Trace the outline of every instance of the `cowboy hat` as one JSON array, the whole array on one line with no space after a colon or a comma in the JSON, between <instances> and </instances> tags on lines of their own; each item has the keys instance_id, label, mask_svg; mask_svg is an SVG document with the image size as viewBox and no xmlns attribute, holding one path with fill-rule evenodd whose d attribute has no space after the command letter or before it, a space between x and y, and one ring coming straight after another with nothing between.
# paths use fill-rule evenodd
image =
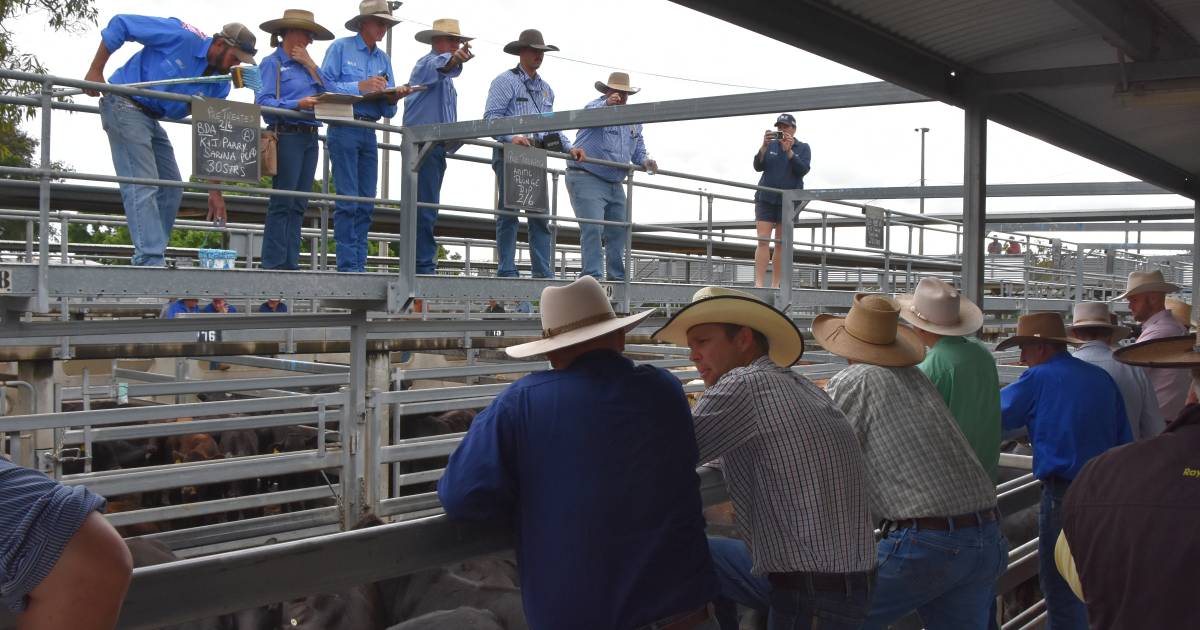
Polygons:
<instances>
[{"instance_id":1,"label":"cowboy hat","mask_svg":"<svg viewBox=\"0 0 1200 630\"><path fill-rule=\"evenodd\" d=\"M995 347L998 352L1027 341L1050 342L1057 342L1075 345L1083 344L1081 340L1067 336L1061 315L1053 312L1039 312L1021 316L1018 320L1017 331L1015 335L1004 340Z\"/></svg>"},{"instance_id":2,"label":"cowboy hat","mask_svg":"<svg viewBox=\"0 0 1200 630\"><path fill-rule=\"evenodd\" d=\"M634 94L640 91L640 88L634 88L630 86L630 79L628 74L623 72L612 72L609 77L607 82L596 81L594 85L596 89L602 93L607 93L609 90L623 92L627 94Z\"/></svg>"},{"instance_id":3,"label":"cowboy hat","mask_svg":"<svg viewBox=\"0 0 1200 630\"><path fill-rule=\"evenodd\" d=\"M630 330L647 318L655 309L620 318L615 314L601 285L591 276L586 275L566 286L545 288L542 292L540 305L543 339L507 347L506 352L510 357L523 358L546 353L581 343L620 330Z\"/></svg>"},{"instance_id":4,"label":"cowboy hat","mask_svg":"<svg viewBox=\"0 0 1200 630\"><path fill-rule=\"evenodd\" d=\"M944 281L934 278L921 278L913 294L901 294L894 297L900 308L900 317L916 328L946 336L963 336L973 333L982 327L984 318L982 310L968 299L962 297L958 290Z\"/></svg>"},{"instance_id":5,"label":"cowboy hat","mask_svg":"<svg viewBox=\"0 0 1200 630\"><path fill-rule=\"evenodd\" d=\"M256 46L256 37L250 29L241 23L230 23L225 25L217 36L223 39L234 53L236 58L243 63L255 65L254 57L257 53Z\"/></svg>"},{"instance_id":6,"label":"cowboy hat","mask_svg":"<svg viewBox=\"0 0 1200 630\"><path fill-rule=\"evenodd\" d=\"M444 18L434 20L431 29L420 31L414 35L415 40L421 43L428 44L432 44L433 37L452 37L462 41L469 41L475 38L461 35L458 19Z\"/></svg>"},{"instance_id":7,"label":"cowboy hat","mask_svg":"<svg viewBox=\"0 0 1200 630\"><path fill-rule=\"evenodd\" d=\"M1192 309L1191 305L1184 301L1174 298L1167 298L1165 301L1165 307L1169 310L1176 321L1186 328L1190 326L1195 326L1191 319L1191 313Z\"/></svg>"},{"instance_id":8,"label":"cowboy hat","mask_svg":"<svg viewBox=\"0 0 1200 630\"><path fill-rule=\"evenodd\" d=\"M1122 300L1134 295L1153 292L1172 293L1180 290L1179 286L1165 281L1161 271L1156 269L1148 272L1135 271L1130 273L1128 277L1127 290L1109 301Z\"/></svg>"},{"instance_id":9,"label":"cowboy hat","mask_svg":"<svg viewBox=\"0 0 1200 630\"><path fill-rule=\"evenodd\" d=\"M349 20L345 24L345 29L355 32L359 31L362 23L366 18L375 17L381 19L389 23L389 28L402 21L394 16L387 0L362 0L359 5L359 14Z\"/></svg>"},{"instance_id":10,"label":"cowboy hat","mask_svg":"<svg viewBox=\"0 0 1200 630\"><path fill-rule=\"evenodd\" d=\"M1111 316L1107 303L1103 302L1081 302L1074 306L1071 325L1065 327L1068 333L1074 334L1075 329L1082 328L1108 328L1111 332L1110 341L1114 342L1127 338L1131 333L1131 329L1126 326L1116 324Z\"/></svg>"},{"instance_id":11,"label":"cowboy hat","mask_svg":"<svg viewBox=\"0 0 1200 630\"><path fill-rule=\"evenodd\" d=\"M663 341L680 346L688 346L687 333L694 326L713 323L742 325L757 331L767 339L769 348L768 356L776 364L785 367L795 364L801 357L804 351L804 343L800 332L792 320L780 311L751 295L734 289L712 286L696 291L690 304L680 310L661 328L653 334L654 341Z\"/></svg>"},{"instance_id":12,"label":"cowboy hat","mask_svg":"<svg viewBox=\"0 0 1200 630\"><path fill-rule=\"evenodd\" d=\"M285 29L299 29L312 33L315 40L330 40L334 39L333 33L314 21L314 15L311 11L296 9L286 9L281 18L270 20L260 24L260 29L275 36Z\"/></svg>"},{"instance_id":13,"label":"cowboy hat","mask_svg":"<svg viewBox=\"0 0 1200 630\"><path fill-rule=\"evenodd\" d=\"M825 314L819 315L813 320L812 329L814 336L824 349L839 356L859 362L886 367L909 367L921 362L926 354L924 344L913 330L899 326L900 305L893 299L883 295L873 294L856 294L848 315L841 317Z\"/></svg>"},{"instance_id":14,"label":"cowboy hat","mask_svg":"<svg viewBox=\"0 0 1200 630\"><path fill-rule=\"evenodd\" d=\"M543 37L540 31L536 29L528 29L521 32L517 40L510 42L504 46L503 51L509 54L518 55L523 48L531 48L544 51L559 51L558 47L545 44Z\"/></svg>"},{"instance_id":15,"label":"cowboy hat","mask_svg":"<svg viewBox=\"0 0 1200 630\"><path fill-rule=\"evenodd\" d=\"M1191 368L1200 367L1200 335L1183 335L1156 339L1135 343L1115 351L1112 355L1120 362L1137 366L1157 368Z\"/></svg>"}]
</instances>

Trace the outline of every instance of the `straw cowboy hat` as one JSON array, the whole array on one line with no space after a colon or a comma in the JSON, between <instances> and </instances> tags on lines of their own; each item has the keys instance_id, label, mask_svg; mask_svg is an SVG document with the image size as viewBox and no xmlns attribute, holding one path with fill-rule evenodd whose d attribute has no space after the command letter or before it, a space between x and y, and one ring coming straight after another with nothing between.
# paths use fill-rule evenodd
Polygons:
<instances>
[{"instance_id":1,"label":"straw cowboy hat","mask_svg":"<svg viewBox=\"0 0 1200 630\"><path fill-rule=\"evenodd\" d=\"M1166 298L1165 305L1177 322L1186 328L1190 326L1195 327L1195 323L1191 319L1192 308L1190 304L1181 300L1173 298Z\"/></svg>"},{"instance_id":2,"label":"straw cowboy hat","mask_svg":"<svg viewBox=\"0 0 1200 630\"><path fill-rule=\"evenodd\" d=\"M1109 301L1115 301L1125 299L1133 295L1155 292L1166 293L1172 293L1180 290L1179 286L1165 281L1161 271L1156 269L1148 272L1135 271L1130 273L1128 277L1127 290Z\"/></svg>"},{"instance_id":3,"label":"straw cowboy hat","mask_svg":"<svg viewBox=\"0 0 1200 630\"><path fill-rule=\"evenodd\" d=\"M963 336L973 333L982 327L984 319L982 310L969 300L962 297L958 290L944 281L934 278L921 278L913 294L901 294L894 297L900 308L900 317L917 328L945 336Z\"/></svg>"},{"instance_id":4,"label":"straw cowboy hat","mask_svg":"<svg viewBox=\"0 0 1200 630\"><path fill-rule=\"evenodd\" d=\"M522 31L518 39L507 44L503 49L504 52L512 55L518 55L523 48L531 48L544 51L559 51L558 47L545 44L542 34L538 29L528 29Z\"/></svg>"},{"instance_id":5,"label":"straw cowboy hat","mask_svg":"<svg viewBox=\"0 0 1200 630\"><path fill-rule=\"evenodd\" d=\"M1004 340L995 347L998 352L1027 341L1058 342L1076 345L1083 343L1082 341L1067 335L1061 315L1053 312L1040 312L1021 316L1018 321L1017 330L1015 335ZM1109 323L1107 317L1104 323Z\"/></svg>"},{"instance_id":6,"label":"straw cowboy hat","mask_svg":"<svg viewBox=\"0 0 1200 630\"><path fill-rule=\"evenodd\" d=\"M402 21L394 16L387 0L362 0L359 5L359 14L349 20L345 24L346 29L354 32L358 32L363 21L371 17L375 17L383 20L388 23L388 29Z\"/></svg>"},{"instance_id":7,"label":"straw cowboy hat","mask_svg":"<svg viewBox=\"0 0 1200 630\"><path fill-rule=\"evenodd\" d=\"M281 18L270 20L260 24L260 29L272 35L277 35L285 29L299 29L312 33L315 40L330 40L334 39L333 33L314 21L314 15L311 11L296 9L286 9Z\"/></svg>"},{"instance_id":8,"label":"straw cowboy hat","mask_svg":"<svg viewBox=\"0 0 1200 630\"><path fill-rule=\"evenodd\" d=\"M416 41L426 44L431 44L434 37L442 36L447 37L452 37L462 41L469 41L475 38L462 35L460 29L458 19L442 18L434 21L431 29L424 30L416 33L414 37Z\"/></svg>"},{"instance_id":9,"label":"straw cowboy hat","mask_svg":"<svg viewBox=\"0 0 1200 630\"><path fill-rule=\"evenodd\" d=\"M623 72L612 72L607 82L596 81L594 85L596 89L602 93L606 93L611 90L616 91L623 92L627 94L634 94L640 91L640 88L635 88L630 86L630 79L628 74Z\"/></svg>"},{"instance_id":10,"label":"straw cowboy hat","mask_svg":"<svg viewBox=\"0 0 1200 630\"><path fill-rule=\"evenodd\" d=\"M1115 342L1128 337L1132 332L1129 327L1115 324L1106 302L1082 302L1074 306L1071 325L1066 327L1067 333L1074 334L1075 329L1084 328L1108 328L1111 332L1110 341Z\"/></svg>"},{"instance_id":11,"label":"straw cowboy hat","mask_svg":"<svg viewBox=\"0 0 1200 630\"><path fill-rule=\"evenodd\" d=\"M601 285L592 276L585 276L564 287L546 287L541 294L541 319L543 331L543 339L506 348L507 355L516 358L523 358L546 353L581 343L620 330L631 330L656 310L652 309L631 316L619 317L615 314Z\"/></svg>"},{"instance_id":12,"label":"straw cowboy hat","mask_svg":"<svg viewBox=\"0 0 1200 630\"><path fill-rule=\"evenodd\" d=\"M1200 367L1200 335L1184 335L1151 340L1133 344L1117 350L1112 355L1120 362L1137 366L1157 368L1193 368Z\"/></svg>"},{"instance_id":13,"label":"straw cowboy hat","mask_svg":"<svg viewBox=\"0 0 1200 630\"><path fill-rule=\"evenodd\" d=\"M693 326L716 323L742 325L757 331L766 337L769 347L768 356L776 364L785 367L795 364L801 357L804 351L804 343L800 332L792 320L780 311L749 294L729 288L711 286L702 288L695 293L690 304L677 312L665 325L653 334L653 339L687 347L687 333Z\"/></svg>"},{"instance_id":14,"label":"straw cowboy hat","mask_svg":"<svg viewBox=\"0 0 1200 630\"><path fill-rule=\"evenodd\" d=\"M884 295L870 294L857 294L846 317L823 314L814 319L812 326L814 336L825 350L853 361L888 367L907 367L915 365L923 360L926 351L923 343L913 330L899 326L901 308L897 301Z\"/></svg>"}]
</instances>

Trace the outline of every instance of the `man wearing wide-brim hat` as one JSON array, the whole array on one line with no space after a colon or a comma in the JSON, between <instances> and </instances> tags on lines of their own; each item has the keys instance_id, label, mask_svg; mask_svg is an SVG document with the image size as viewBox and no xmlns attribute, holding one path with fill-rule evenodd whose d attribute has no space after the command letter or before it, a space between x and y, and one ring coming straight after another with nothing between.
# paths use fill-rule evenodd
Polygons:
<instances>
[{"instance_id":1,"label":"man wearing wide-brim hat","mask_svg":"<svg viewBox=\"0 0 1200 630\"><path fill-rule=\"evenodd\" d=\"M473 38L463 35L457 19L441 18L435 20L431 28L417 32L414 37L417 41L430 46L429 51L418 60L411 71L408 84L423 88L406 97L402 124L406 127L457 122L457 93L453 80L461 75L464 64L474 58L469 43ZM418 171L417 198L419 203L440 204L440 194L447 163L446 153L454 153L462 144L434 143L426 153ZM415 262L417 274L435 274L437 269L437 247L434 231L439 209L422 207L417 209L418 214Z\"/></svg>"},{"instance_id":2,"label":"man wearing wide-brim hat","mask_svg":"<svg viewBox=\"0 0 1200 630\"><path fill-rule=\"evenodd\" d=\"M1195 515L1200 507L1200 468L1196 461L1200 448L1200 406L1189 404L1161 435L1100 454L1085 464L1067 494L1062 511L1062 531L1055 549L1057 565L1077 596L1085 602L1091 627L1102 629L1135 628L1200 628L1200 607L1196 606L1194 582L1180 577L1193 575L1200 560L1200 540L1195 535ZM1194 379L1200 375L1200 355L1194 335L1138 343L1115 351L1116 359L1134 366L1173 368L1189 374Z\"/></svg>"},{"instance_id":3,"label":"man wearing wide-brim hat","mask_svg":"<svg viewBox=\"0 0 1200 630\"><path fill-rule=\"evenodd\" d=\"M1153 387L1145 369L1124 364L1114 358L1111 345L1129 335L1129 328L1113 323L1107 302L1082 302L1075 305L1071 324L1067 329L1070 335L1083 341L1072 356L1102 368L1113 378L1121 394L1134 440L1152 437L1162 431L1164 424Z\"/></svg>"},{"instance_id":4,"label":"man wearing wide-brim hat","mask_svg":"<svg viewBox=\"0 0 1200 630\"><path fill-rule=\"evenodd\" d=\"M917 610L928 629L986 629L995 580L1006 570L1008 545L1000 529L993 481L981 465L933 383L915 366L924 358L924 346L915 332L899 325L901 305L884 295L858 294L846 316L820 315L813 321L813 336L826 350L847 359L850 364L829 381L826 390L845 415L862 449L867 471L867 486L872 514L882 519L875 589L865 628L884 628Z\"/></svg>"},{"instance_id":5,"label":"man wearing wide-brim hat","mask_svg":"<svg viewBox=\"0 0 1200 630\"><path fill-rule=\"evenodd\" d=\"M1180 290L1179 286L1165 280L1160 270L1136 271L1129 274L1127 290L1113 300L1127 299L1134 318L1143 325L1136 342L1140 342L1188 334L1186 327L1176 320L1166 306L1166 295ZM1186 373L1176 370L1150 369L1149 377L1155 389L1161 415L1168 419L1175 417L1186 403L1190 381Z\"/></svg>"},{"instance_id":6,"label":"man wearing wide-brim hat","mask_svg":"<svg viewBox=\"0 0 1200 630\"><path fill-rule=\"evenodd\" d=\"M983 314L980 308L947 283L936 278L928 277L919 281L914 293L894 296L900 307L900 317L909 324L928 349L918 368L933 382L985 470L994 482L997 478L1001 437L999 379L995 361L989 350L973 336L983 325Z\"/></svg>"},{"instance_id":7,"label":"man wearing wide-brim hat","mask_svg":"<svg viewBox=\"0 0 1200 630\"><path fill-rule=\"evenodd\" d=\"M704 287L654 335L654 339L690 347L690 355L707 387L692 411L701 461L721 459L742 540L710 537L710 546L722 589L716 612L723 628L737 628L737 603L769 612L772 627L801 627L816 616L824 628L859 628L869 603L874 541L865 488L863 462L855 438L840 411L815 384L789 368L800 359L805 346L799 331L788 316L747 293L720 287Z\"/></svg>"},{"instance_id":8,"label":"man wearing wide-brim hat","mask_svg":"<svg viewBox=\"0 0 1200 630\"><path fill-rule=\"evenodd\" d=\"M1188 302L1175 298L1166 298L1164 303L1166 308L1170 311L1175 320L1186 330L1190 330L1193 326L1192 313L1192 306Z\"/></svg>"},{"instance_id":9,"label":"man wearing wide-brim hat","mask_svg":"<svg viewBox=\"0 0 1200 630\"><path fill-rule=\"evenodd\" d=\"M566 184L573 211L580 219L601 220L618 223L627 221L626 194L623 182L631 174L630 169L595 163L596 159L644 168L649 174L657 171L657 163L648 155L643 136L643 125L634 124L581 129L574 144L591 158L583 162L569 162L566 171ZM579 227L583 274L611 281L623 281L625 277L625 254L628 230L620 225L602 225L582 222ZM595 81L595 88L603 95L586 104L585 110L625 105L630 95L641 90L631 86L629 75L623 72L612 72L607 81Z\"/></svg>"},{"instance_id":10,"label":"man wearing wide-brim hat","mask_svg":"<svg viewBox=\"0 0 1200 630\"><path fill-rule=\"evenodd\" d=\"M1018 380L1001 390L1002 427L1010 432L1026 427L1033 445L1033 475L1043 483L1039 522L1039 579L1053 628L1087 629L1086 610L1055 569L1053 560L1054 546L1061 528L1061 505L1070 485L1084 464L1093 457L1133 439L1123 400L1114 380L1101 368L1071 356L1066 349L1068 344L1077 345L1081 340L1068 336L1060 314L1045 311L1019 317L1016 334L997 345L997 351L1019 345L1022 363L1027 367Z\"/></svg>"},{"instance_id":11,"label":"man wearing wide-brim hat","mask_svg":"<svg viewBox=\"0 0 1200 630\"><path fill-rule=\"evenodd\" d=\"M699 481L695 469L698 457L688 405L678 378L663 369L634 363L623 356L626 332L644 322L654 309L625 317L615 315L601 286L589 276L566 286L549 286L541 294L542 339L506 348L514 359L545 355L553 369L527 375L508 387L478 415L450 459L438 486L438 495L449 517L507 523L515 527L525 613L531 628L613 629L611 628L714 628L708 605L718 594L705 539Z\"/></svg>"}]
</instances>

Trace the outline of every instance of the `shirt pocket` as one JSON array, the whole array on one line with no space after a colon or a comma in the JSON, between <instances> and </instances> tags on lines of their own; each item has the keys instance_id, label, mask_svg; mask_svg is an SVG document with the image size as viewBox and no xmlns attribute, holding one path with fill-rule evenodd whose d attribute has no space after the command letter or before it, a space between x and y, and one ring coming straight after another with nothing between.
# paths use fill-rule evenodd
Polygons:
<instances>
[{"instance_id":1,"label":"shirt pocket","mask_svg":"<svg viewBox=\"0 0 1200 630\"><path fill-rule=\"evenodd\" d=\"M604 128L602 145L605 151L611 153L617 153L621 147L622 141L622 132L620 129Z\"/></svg>"}]
</instances>

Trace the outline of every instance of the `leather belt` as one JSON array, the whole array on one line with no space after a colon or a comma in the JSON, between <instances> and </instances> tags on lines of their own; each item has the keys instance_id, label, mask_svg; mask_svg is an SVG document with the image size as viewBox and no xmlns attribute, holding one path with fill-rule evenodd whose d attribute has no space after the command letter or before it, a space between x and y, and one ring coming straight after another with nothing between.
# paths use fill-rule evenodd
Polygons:
<instances>
[{"instance_id":1,"label":"leather belt","mask_svg":"<svg viewBox=\"0 0 1200 630\"><path fill-rule=\"evenodd\" d=\"M983 524L998 520L1000 517L997 508L993 508L975 513L970 513L947 517L924 517L912 519L903 519L889 522L891 532L900 529L911 528L937 530L947 530L977 527Z\"/></svg>"},{"instance_id":2,"label":"leather belt","mask_svg":"<svg viewBox=\"0 0 1200 630\"><path fill-rule=\"evenodd\" d=\"M122 95L121 98L123 98L132 104L145 115L150 118L156 120L162 119L164 115L163 113L159 113L152 110L147 106L140 102L130 97Z\"/></svg>"},{"instance_id":3,"label":"leather belt","mask_svg":"<svg viewBox=\"0 0 1200 630\"><path fill-rule=\"evenodd\" d=\"M355 114L354 117L355 120L370 122L377 122L378 118L362 115Z\"/></svg>"},{"instance_id":4,"label":"leather belt","mask_svg":"<svg viewBox=\"0 0 1200 630\"><path fill-rule=\"evenodd\" d=\"M314 125L290 124L283 123L281 124L271 124L267 126L267 130L282 133L297 133L316 134L318 131L318 127Z\"/></svg>"},{"instance_id":5,"label":"leather belt","mask_svg":"<svg viewBox=\"0 0 1200 630\"><path fill-rule=\"evenodd\" d=\"M694 610L670 616L655 622L641 626L636 630L689 630L707 621L712 615L711 605L706 605Z\"/></svg>"},{"instance_id":6,"label":"leather belt","mask_svg":"<svg viewBox=\"0 0 1200 630\"><path fill-rule=\"evenodd\" d=\"M867 572L839 573L807 572L776 572L767 574L768 580L772 586L783 589L807 591L810 587L816 590L839 592L846 592L848 580L858 579L869 581L871 575Z\"/></svg>"}]
</instances>

